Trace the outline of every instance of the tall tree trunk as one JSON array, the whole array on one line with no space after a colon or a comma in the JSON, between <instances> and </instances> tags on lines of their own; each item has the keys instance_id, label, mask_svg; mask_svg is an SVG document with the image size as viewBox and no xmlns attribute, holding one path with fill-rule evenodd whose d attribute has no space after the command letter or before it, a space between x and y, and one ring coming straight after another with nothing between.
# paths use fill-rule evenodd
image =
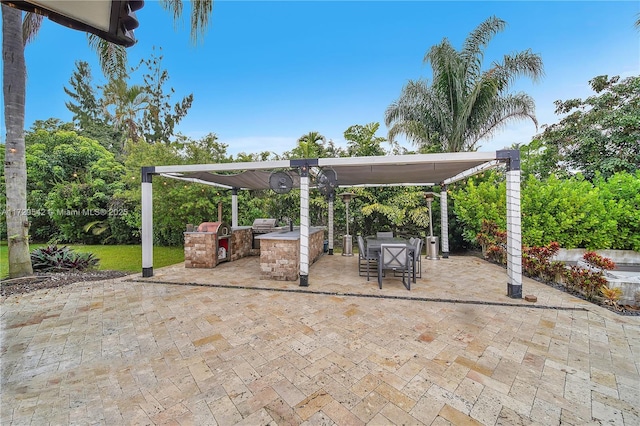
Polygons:
<instances>
[{"instance_id":1,"label":"tall tree trunk","mask_svg":"<svg viewBox=\"0 0 640 426\"><path fill-rule=\"evenodd\" d=\"M2 4L2 31L3 90L5 105L4 113L7 131L5 145L5 163L4 168L6 187L6 210L9 260L9 277L18 277L31 275L33 271L29 253L28 236L29 224L27 214L26 192L27 177L25 151L24 123L25 117L26 74L22 28L22 12L18 10Z\"/></svg>"}]
</instances>

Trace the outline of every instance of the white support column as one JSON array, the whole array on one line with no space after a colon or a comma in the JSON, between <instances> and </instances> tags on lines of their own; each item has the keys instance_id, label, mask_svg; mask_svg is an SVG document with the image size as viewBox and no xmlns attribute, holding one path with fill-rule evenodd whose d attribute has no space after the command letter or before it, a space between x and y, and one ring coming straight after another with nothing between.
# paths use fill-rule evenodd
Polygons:
<instances>
[{"instance_id":1,"label":"white support column","mask_svg":"<svg viewBox=\"0 0 640 426\"><path fill-rule=\"evenodd\" d=\"M232 188L232 225L231 223L232 228L236 228L238 225L238 188Z\"/></svg>"},{"instance_id":2,"label":"white support column","mask_svg":"<svg viewBox=\"0 0 640 426\"><path fill-rule=\"evenodd\" d=\"M301 168L300 179L300 285L305 287L309 285L308 281L309 269L309 185L308 166L304 166Z\"/></svg>"},{"instance_id":3,"label":"white support column","mask_svg":"<svg viewBox=\"0 0 640 426\"><path fill-rule=\"evenodd\" d=\"M142 167L142 185L141 189L142 215L142 277L149 277L153 276L153 206L152 183L152 177L153 167Z\"/></svg>"},{"instance_id":4,"label":"white support column","mask_svg":"<svg viewBox=\"0 0 640 426\"><path fill-rule=\"evenodd\" d=\"M448 216L447 193L447 185L442 185L440 197L441 215L441 245L442 257L446 259L449 257L448 224Z\"/></svg>"},{"instance_id":5,"label":"white support column","mask_svg":"<svg viewBox=\"0 0 640 426\"><path fill-rule=\"evenodd\" d=\"M522 242L521 223L520 160L519 150L502 150L497 152L497 159L507 162L506 183L507 245L507 296L513 298L522 298Z\"/></svg>"},{"instance_id":6,"label":"white support column","mask_svg":"<svg viewBox=\"0 0 640 426\"><path fill-rule=\"evenodd\" d=\"M509 297L518 298L522 298L522 246L521 223L520 184L520 170L507 171L507 193L506 197L507 205L507 265L508 285L507 292Z\"/></svg>"},{"instance_id":7,"label":"white support column","mask_svg":"<svg viewBox=\"0 0 640 426\"><path fill-rule=\"evenodd\" d=\"M328 254L333 256L334 240L334 204L335 192L331 192L329 196L328 205Z\"/></svg>"}]
</instances>

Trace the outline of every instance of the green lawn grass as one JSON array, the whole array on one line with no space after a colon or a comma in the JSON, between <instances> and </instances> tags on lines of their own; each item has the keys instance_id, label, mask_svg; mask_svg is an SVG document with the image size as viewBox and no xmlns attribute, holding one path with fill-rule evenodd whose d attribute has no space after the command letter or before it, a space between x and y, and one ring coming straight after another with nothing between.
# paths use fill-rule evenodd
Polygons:
<instances>
[{"instance_id":1,"label":"green lawn grass","mask_svg":"<svg viewBox=\"0 0 640 426\"><path fill-rule=\"evenodd\" d=\"M66 245L70 248L78 252L90 252L100 259L98 269L103 270L116 270L130 272L141 272L142 268L142 254L140 245ZM183 247L154 247L154 258L153 267L157 268L174 264L179 263L184 261L184 251ZM0 244L0 278L8 276L8 251L6 241ZM30 244L30 249L32 250L39 247L46 246L46 244Z\"/></svg>"}]
</instances>

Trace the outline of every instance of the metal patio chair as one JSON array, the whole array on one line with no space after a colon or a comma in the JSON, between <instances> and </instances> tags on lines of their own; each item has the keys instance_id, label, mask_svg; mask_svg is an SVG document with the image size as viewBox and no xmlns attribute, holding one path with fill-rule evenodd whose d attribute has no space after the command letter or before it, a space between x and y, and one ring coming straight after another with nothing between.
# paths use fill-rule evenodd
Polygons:
<instances>
[{"instance_id":1,"label":"metal patio chair","mask_svg":"<svg viewBox=\"0 0 640 426\"><path fill-rule=\"evenodd\" d=\"M421 258L422 260L421 253L423 244L423 240L420 238L415 238L411 244L416 247L413 252L413 258L412 267L416 269L413 271L414 283L416 278L422 278L421 269Z\"/></svg>"},{"instance_id":2,"label":"metal patio chair","mask_svg":"<svg viewBox=\"0 0 640 426\"><path fill-rule=\"evenodd\" d=\"M379 239L390 238L394 238L393 232L391 231L378 231L376 234L376 238Z\"/></svg>"},{"instance_id":3,"label":"metal patio chair","mask_svg":"<svg viewBox=\"0 0 640 426\"><path fill-rule=\"evenodd\" d=\"M411 247L409 248L410 254L412 258L410 266L411 268L411 275L415 284L417 278L422 278L421 271L421 254L423 243L422 238L412 237L409 240L409 244ZM394 276L399 276L398 273L394 272Z\"/></svg>"},{"instance_id":4,"label":"metal patio chair","mask_svg":"<svg viewBox=\"0 0 640 426\"><path fill-rule=\"evenodd\" d=\"M380 258L378 262L378 280L379 288L382 289L383 270L393 270L394 272L402 272L402 281L404 286L410 291L412 266L411 265L413 260L412 255L410 252L410 247L405 244L381 244ZM406 281L405 278L405 272L406 274Z\"/></svg>"},{"instance_id":5,"label":"metal patio chair","mask_svg":"<svg viewBox=\"0 0 640 426\"><path fill-rule=\"evenodd\" d=\"M364 238L360 235L358 235L357 240L358 240L359 256L358 269L359 267L359 276L363 276L366 270L367 280L369 280L371 267L376 268L377 264L378 258L376 253L368 253L365 247Z\"/></svg>"}]
</instances>

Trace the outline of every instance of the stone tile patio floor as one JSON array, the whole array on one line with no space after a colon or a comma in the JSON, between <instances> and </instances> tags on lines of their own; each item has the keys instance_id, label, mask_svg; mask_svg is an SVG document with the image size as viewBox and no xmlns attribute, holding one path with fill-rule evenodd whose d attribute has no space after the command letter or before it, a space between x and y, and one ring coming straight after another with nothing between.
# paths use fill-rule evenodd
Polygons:
<instances>
[{"instance_id":1,"label":"stone tile patio floor","mask_svg":"<svg viewBox=\"0 0 640 426\"><path fill-rule=\"evenodd\" d=\"M539 298L535 304L506 297L506 270L468 255L435 261L423 260L423 277L407 292L398 278L386 277L381 291L375 278L358 277L355 257L325 256L310 267L309 288L300 288L297 282L260 281L257 257L222 264L211 270L186 270L182 264L156 270L154 277L143 279L139 274L114 280L76 284L2 299L1 386L0 424L70 424L317 425L576 424L640 425L640 317L623 317L525 277L522 290Z\"/></svg>"}]
</instances>

